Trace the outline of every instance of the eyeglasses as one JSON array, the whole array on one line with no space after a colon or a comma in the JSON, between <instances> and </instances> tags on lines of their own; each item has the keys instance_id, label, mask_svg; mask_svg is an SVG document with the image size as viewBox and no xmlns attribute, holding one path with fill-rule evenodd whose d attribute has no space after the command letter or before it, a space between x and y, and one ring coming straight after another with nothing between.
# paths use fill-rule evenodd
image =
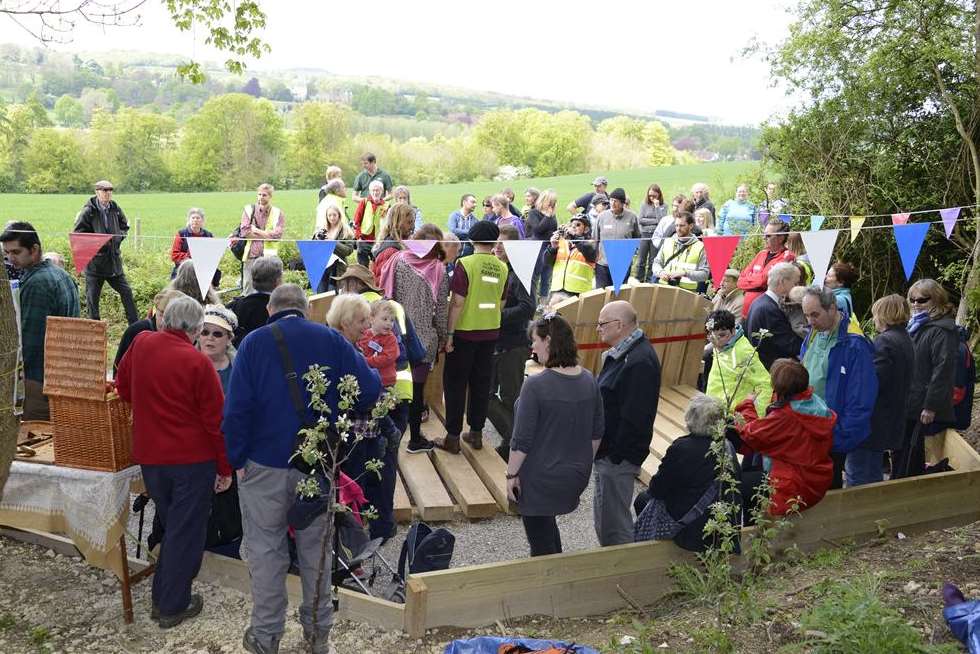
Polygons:
<instances>
[{"instance_id":1,"label":"eyeglasses","mask_svg":"<svg viewBox=\"0 0 980 654\"><path fill-rule=\"evenodd\" d=\"M924 298L920 297L918 298L909 298L909 302L913 303L914 304L926 304L931 301L931 298Z\"/></svg>"},{"instance_id":2,"label":"eyeglasses","mask_svg":"<svg viewBox=\"0 0 980 654\"><path fill-rule=\"evenodd\" d=\"M207 337L209 336L213 336L217 338L224 337L228 334L224 331L226 330L218 329L209 330L205 327L201 332L201 336Z\"/></svg>"},{"instance_id":3,"label":"eyeglasses","mask_svg":"<svg viewBox=\"0 0 980 654\"><path fill-rule=\"evenodd\" d=\"M621 320L619 319L613 319L611 320L605 321L601 321L596 324L597 328L604 328L605 326L614 322L621 322Z\"/></svg>"},{"instance_id":4,"label":"eyeglasses","mask_svg":"<svg viewBox=\"0 0 980 654\"><path fill-rule=\"evenodd\" d=\"M482 205L484 206L482 207L487 208L491 208L492 205L488 203L486 203Z\"/></svg>"},{"instance_id":5,"label":"eyeglasses","mask_svg":"<svg viewBox=\"0 0 980 654\"><path fill-rule=\"evenodd\" d=\"M101 188L103 189L98 189L98 190L111 193L114 190L111 188Z\"/></svg>"}]
</instances>

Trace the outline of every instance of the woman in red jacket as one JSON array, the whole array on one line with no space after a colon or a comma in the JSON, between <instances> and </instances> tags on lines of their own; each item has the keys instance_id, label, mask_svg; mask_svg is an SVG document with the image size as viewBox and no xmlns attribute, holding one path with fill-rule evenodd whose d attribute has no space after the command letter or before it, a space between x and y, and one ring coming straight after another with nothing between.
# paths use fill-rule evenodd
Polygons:
<instances>
[{"instance_id":1,"label":"woman in red jacket","mask_svg":"<svg viewBox=\"0 0 980 654\"><path fill-rule=\"evenodd\" d=\"M833 475L833 464L830 456L836 415L809 386L809 376L805 367L796 360L784 358L774 362L770 370L773 391L776 399L767 409L765 417L759 418L754 404L755 396L750 396L736 407L736 412L745 421L737 429L744 445L764 455L764 466L775 489L769 511L772 516L784 515L796 504L801 511L817 504L831 486Z\"/></svg>"}]
</instances>

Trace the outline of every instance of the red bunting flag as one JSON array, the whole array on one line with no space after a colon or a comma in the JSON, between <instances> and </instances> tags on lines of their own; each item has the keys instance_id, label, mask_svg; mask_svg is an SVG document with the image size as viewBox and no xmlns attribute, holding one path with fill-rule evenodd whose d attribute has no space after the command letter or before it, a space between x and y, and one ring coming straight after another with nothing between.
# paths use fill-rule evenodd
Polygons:
<instances>
[{"instance_id":1,"label":"red bunting flag","mask_svg":"<svg viewBox=\"0 0 980 654\"><path fill-rule=\"evenodd\" d=\"M87 265L98 252L113 236L112 234L92 233L69 233L69 240L75 268L77 274L81 274Z\"/></svg>"},{"instance_id":2,"label":"red bunting flag","mask_svg":"<svg viewBox=\"0 0 980 654\"><path fill-rule=\"evenodd\" d=\"M896 213L891 215L893 225L903 225L907 224L910 217L910 213Z\"/></svg>"},{"instance_id":3,"label":"red bunting flag","mask_svg":"<svg viewBox=\"0 0 980 654\"><path fill-rule=\"evenodd\" d=\"M741 239L737 234L732 236L712 236L703 238L704 249L711 273L714 287L719 288L725 272Z\"/></svg>"}]
</instances>

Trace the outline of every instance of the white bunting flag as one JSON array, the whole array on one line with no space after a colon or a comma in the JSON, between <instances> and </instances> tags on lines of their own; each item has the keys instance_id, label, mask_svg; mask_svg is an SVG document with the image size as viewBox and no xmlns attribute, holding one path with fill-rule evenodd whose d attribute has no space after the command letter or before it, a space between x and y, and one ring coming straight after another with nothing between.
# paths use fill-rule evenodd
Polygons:
<instances>
[{"instance_id":1,"label":"white bunting flag","mask_svg":"<svg viewBox=\"0 0 980 654\"><path fill-rule=\"evenodd\" d=\"M187 237L187 241L190 255L200 289L202 299L207 298L207 291L210 287L212 279L223 255L229 246L230 238Z\"/></svg>"},{"instance_id":2,"label":"white bunting flag","mask_svg":"<svg viewBox=\"0 0 980 654\"><path fill-rule=\"evenodd\" d=\"M805 232L800 232L814 275L813 284L822 286L827 271L829 267L839 232L840 231L836 229Z\"/></svg>"},{"instance_id":3,"label":"white bunting flag","mask_svg":"<svg viewBox=\"0 0 980 654\"><path fill-rule=\"evenodd\" d=\"M537 299L531 289L531 284L535 265L541 251L542 242L538 241L503 240L499 241L504 247L510 263L515 273L527 290L533 301Z\"/></svg>"}]
</instances>

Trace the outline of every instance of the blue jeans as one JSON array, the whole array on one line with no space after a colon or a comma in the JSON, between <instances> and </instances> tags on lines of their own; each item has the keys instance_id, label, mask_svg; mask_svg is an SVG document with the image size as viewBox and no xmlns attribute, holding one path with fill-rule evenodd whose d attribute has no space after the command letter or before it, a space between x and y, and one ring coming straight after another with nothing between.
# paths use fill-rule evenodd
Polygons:
<instances>
[{"instance_id":1,"label":"blue jeans","mask_svg":"<svg viewBox=\"0 0 980 654\"><path fill-rule=\"evenodd\" d=\"M883 452L869 449L858 448L846 454L845 465L845 476L848 487L853 487L883 481Z\"/></svg>"}]
</instances>

